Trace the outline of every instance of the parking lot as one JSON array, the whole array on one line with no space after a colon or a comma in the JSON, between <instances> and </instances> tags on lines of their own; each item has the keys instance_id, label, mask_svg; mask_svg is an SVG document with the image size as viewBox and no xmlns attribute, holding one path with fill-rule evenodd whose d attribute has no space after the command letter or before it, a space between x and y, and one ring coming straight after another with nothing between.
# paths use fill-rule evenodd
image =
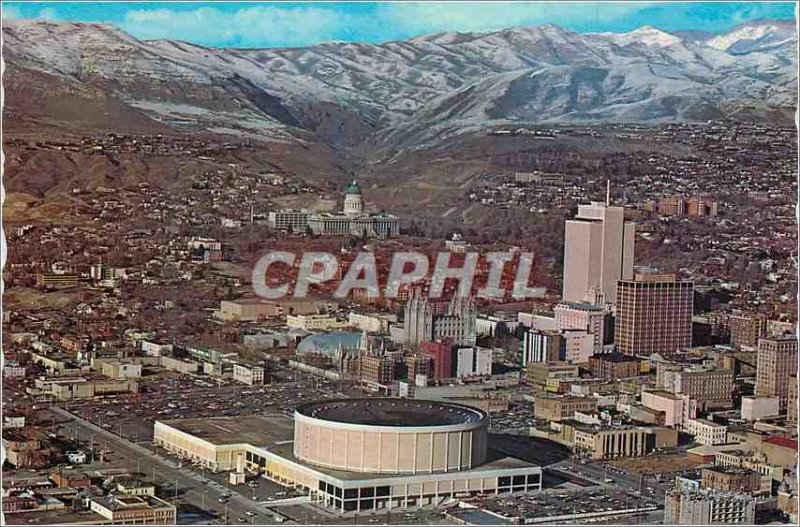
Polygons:
<instances>
[{"instance_id":1,"label":"parking lot","mask_svg":"<svg viewBox=\"0 0 800 527\"><path fill-rule=\"evenodd\" d=\"M352 395L346 386L343 393L337 383L319 380L306 375L294 374L289 381L263 386L248 386L226 379L220 379L191 375L180 375L169 372L155 378L139 381L140 393L94 398L89 405L84 401L76 401L60 404L66 409L99 426L134 442L151 442L154 421L190 418L278 413L292 417L295 406L303 402L324 398L341 397Z\"/></svg>"}]
</instances>

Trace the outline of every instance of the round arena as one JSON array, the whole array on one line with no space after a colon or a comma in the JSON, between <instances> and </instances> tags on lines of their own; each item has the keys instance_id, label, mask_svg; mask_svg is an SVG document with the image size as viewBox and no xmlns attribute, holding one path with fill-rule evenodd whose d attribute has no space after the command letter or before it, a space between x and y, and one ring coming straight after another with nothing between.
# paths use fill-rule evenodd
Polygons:
<instances>
[{"instance_id":1,"label":"round arena","mask_svg":"<svg viewBox=\"0 0 800 527\"><path fill-rule=\"evenodd\" d=\"M419 400L376 398L372 399L343 399L319 401L298 406L295 412L294 454L296 458L318 466L353 472L373 473L410 474L438 473L463 470L478 466L486 461L488 419L486 413L476 408L453 403Z\"/></svg>"}]
</instances>

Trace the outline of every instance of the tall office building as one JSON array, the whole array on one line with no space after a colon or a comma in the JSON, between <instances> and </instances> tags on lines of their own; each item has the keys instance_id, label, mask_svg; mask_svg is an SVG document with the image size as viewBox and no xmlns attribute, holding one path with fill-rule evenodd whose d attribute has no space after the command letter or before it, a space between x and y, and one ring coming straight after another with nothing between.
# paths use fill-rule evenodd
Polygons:
<instances>
[{"instance_id":1,"label":"tall office building","mask_svg":"<svg viewBox=\"0 0 800 527\"><path fill-rule=\"evenodd\" d=\"M669 355L679 350L691 347L693 303L693 282L676 280L675 275L663 274L641 275L637 274L633 280L619 280L617 294L617 310L615 322L615 343L619 352L630 355L650 355L654 353Z\"/></svg>"},{"instance_id":2,"label":"tall office building","mask_svg":"<svg viewBox=\"0 0 800 527\"><path fill-rule=\"evenodd\" d=\"M755 392L756 396L769 396L778 397L781 411L786 409L789 392L790 375L797 373L798 361L798 341L796 335L789 335L778 337L760 339L758 343L756 383ZM796 405L796 400L791 402Z\"/></svg>"},{"instance_id":3,"label":"tall office building","mask_svg":"<svg viewBox=\"0 0 800 527\"><path fill-rule=\"evenodd\" d=\"M633 274L635 225L624 220L624 208L610 206L606 203L593 202L589 205L579 205L576 217L566 222L565 235L563 286L562 300L570 302L582 302L599 291L608 303L615 303L617 282L621 279L630 279Z\"/></svg>"}]
</instances>

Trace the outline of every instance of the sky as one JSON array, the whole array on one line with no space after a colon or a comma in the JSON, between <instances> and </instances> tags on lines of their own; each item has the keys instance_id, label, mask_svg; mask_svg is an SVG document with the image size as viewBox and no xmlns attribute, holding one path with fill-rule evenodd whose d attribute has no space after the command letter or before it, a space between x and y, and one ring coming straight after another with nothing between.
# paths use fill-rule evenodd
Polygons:
<instances>
[{"instance_id":1,"label":"sky","mask_svg":"<svg viewBox=\"0 0 800 527\"><path fill-rule=\"evenodd\" d=\"M695 29L719 32L746 21L762 18L794 19L796 5L792 2L448 2L142 2L3 2L3 18L33 18L55 20L110 23L141 39L170 39L217 47L297 47L330 41L385 42L445 31L484 32L513 27L551 23L579 32L626 32L648 24L664 30Z\"/></svg>"}]
</instances>

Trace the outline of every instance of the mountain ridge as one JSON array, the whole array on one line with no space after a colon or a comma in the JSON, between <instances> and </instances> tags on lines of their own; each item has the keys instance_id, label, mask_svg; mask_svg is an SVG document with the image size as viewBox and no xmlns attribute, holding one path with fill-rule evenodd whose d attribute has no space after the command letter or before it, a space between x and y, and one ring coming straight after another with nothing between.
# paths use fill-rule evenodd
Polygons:
<instances>
[{"instance_id":1,"label":"mountain ridge","mask_svg":"<svg viewBox=\"0 0 800 527\"><path fill-rule=\"evenodd\" d=\"M11 20L3 22L6 60L11 72L37 71L60 79L66 92L84 87L114 98L158 124L182 130L199 130L271 141L315 139L338 149L397 149L396 138L409 137L401 146L414 149L431 143L445 129L451 134L499 125L561 122L622 121L650 122L719 119L735 116L728 108L743 106L792 114L796 93L797 34L785 22L768 20L745 24L704 40L685 39L649 25L626 33L579 33L551 24L511 28L485 33L442 32L378 44L345 42L324 43L302 48L217 48L166 39L140 40L110 24ZM30 98L49 96L30 92ZM6 101L13 110L15 99Z\"/></svg>"}]
</instances>

